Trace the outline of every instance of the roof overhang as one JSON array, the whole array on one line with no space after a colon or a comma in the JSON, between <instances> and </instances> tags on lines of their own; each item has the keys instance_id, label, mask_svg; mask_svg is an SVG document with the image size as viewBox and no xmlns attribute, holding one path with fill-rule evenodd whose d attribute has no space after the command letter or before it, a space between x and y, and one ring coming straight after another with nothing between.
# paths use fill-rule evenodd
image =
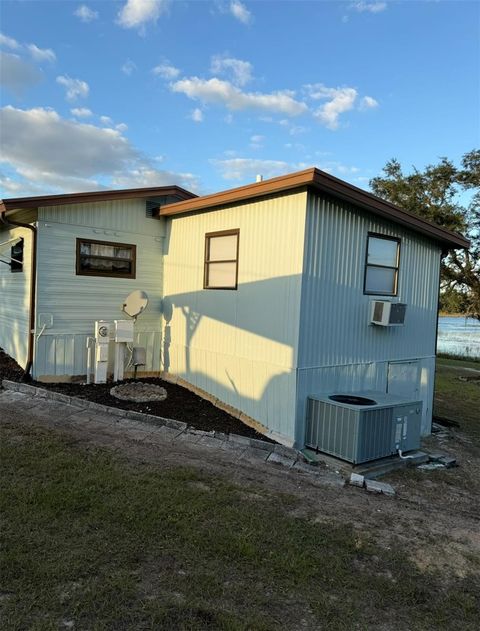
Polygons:
<instances>
[{"instance_id":1,"label":"roof overhang","mask_svg":"<svg viewBox=\"0 0 480 631\"><path fill-rule=\"evenodd\" d=\"M366 191L337 178L316 168L310 168L305 170L209 195L198 197L166 205L160 208L160 216L174 216L185 213L197 211L206 211L222 206L239 203L253 199L306 187L342 200L355 206L399 224L435 240L448 248L469 248L470 242L466 238L459 234L451 232L394 205Z\"/></svg>"},{"instance_id":2,"label":"roof overhang","mask_svg":"<svg viewBox=\"0 0 480 631\"><path fill-rule=\"evenodd\" d=\"M145 199L167 196L175 197L179 200L188 200L198 196L178 186L166 186L162 187L136 188L116 190L107 190L77 193L17 198L12 198L0 200L0 212L4 213L7 212L49 206L53 206L68 205L80 203L90 203L106 201L138 198Z\"/></svg>"}]
</instances>

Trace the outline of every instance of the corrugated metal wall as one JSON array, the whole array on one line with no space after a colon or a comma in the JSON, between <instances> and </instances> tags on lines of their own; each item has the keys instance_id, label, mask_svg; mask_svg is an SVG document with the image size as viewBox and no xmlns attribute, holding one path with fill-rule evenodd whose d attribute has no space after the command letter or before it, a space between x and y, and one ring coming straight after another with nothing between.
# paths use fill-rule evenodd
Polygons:
<instances>
[{"instance_id":1,"label":"corrugated metal wall","mask_svg":"<svg viewBox=\"0 0 480 631\"><path fill-rule=\"evenodd\" d=\"M305 253L298 362L297 442L303 439L306 396L338 389L350 390L375 389L387 391L388 361L419 359L419 377L424 403L423 432L428 434L431 419L438 283L440 248L429 240L415 233L338 201L309 192L305 239ZM401 238L398 301L408 304L405 325L400 327L369 326L370 302L374 297L363 294L363 285L368 231Z\"/></svg>"},{"instance_id":2,"label":"corrugated metal wall","mask_svg":"<svg viewBox=\"0 0 480 631\"><path fill-rule=\"evenodd\" d=\"M169 219L167 229L165 267L165 369L209 392L261 422L272 431L291 439L294 432L295 413L296 353L298 335L305 213L306 209L306 191L269 198L263 200ZM209 232L240 228L239 246L238 290L203 290L205 233Z\"/></svg>"},{"instance_id":3,"label":"corrugated metal wall","mask_svg":"<svg viewBox=\"0 0 480 631\"><path fill-rule=\"evenodd\" d=\"M145 200L129 200L44 208L39 209L38 292L36 333L38 337L33 375L37 378L52 376L81 375L86 373L86 338L93 333L95 319L128 319L121 311L122 300L134 289L144 289L149 297L149 305L137 322L135 328L138 345L147 346L147 371L159 371L161 347L161 307L163 276L163 261L164 221L145 217ZM137 245L136 279L79 276L75 274L76 238L85 238ZM54 323L43 330L43 324L51 317Z\"/></svg>"},{"instance_id":4,"label":"corrugated metal wall","mask_svg":"<svg viewBox=\"0 0 480 631\"><path fill-rule=\"evenodd\" d=\"M24 258L23 271L12 273L8 265L0 262L0 346L24 368L27 360L29 320L31 265L31 254L32 234L29 229L21 228L13 228L9 230L0 228L0 242L8 241L13 238L20 237L24 238ZM15 219L26 223L35 222L36 213L28 213L19 213ZM10 257L10 245L2 247L3 253Z\"/></svg>"}]
</instances>

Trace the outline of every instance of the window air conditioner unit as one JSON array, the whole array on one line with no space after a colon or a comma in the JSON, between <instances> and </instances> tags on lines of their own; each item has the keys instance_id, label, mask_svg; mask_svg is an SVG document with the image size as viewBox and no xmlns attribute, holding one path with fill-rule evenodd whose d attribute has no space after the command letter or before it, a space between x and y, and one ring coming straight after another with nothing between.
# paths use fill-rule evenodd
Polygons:
<instances>
[{"instance_id":1,"label":"window air conditioner unit","mask_svg":"<svg viewBox=\"0 0 480 631\"><path fill-rule=\"evenodd\" d=\"M382 326L401 326L404 324L407 305L404 303L396 303L388 301L375 300L371 302L371 318L370 320L371 324Z\"/></svg>"}]
</instances>

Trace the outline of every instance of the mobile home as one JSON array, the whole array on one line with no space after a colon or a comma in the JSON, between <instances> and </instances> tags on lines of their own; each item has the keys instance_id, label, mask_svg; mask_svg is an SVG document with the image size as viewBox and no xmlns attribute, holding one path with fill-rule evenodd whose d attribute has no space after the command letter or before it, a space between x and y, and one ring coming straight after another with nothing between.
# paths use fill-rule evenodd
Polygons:
<instances>
[{"instance_id":1,"label":"mobile home","mask_svg":"<svg viewBox=\"0 0 480 631\"><path fill-rule=\"evenodd\" d=\"M447 249L468 247L468 241L315 168L198 198L178 186L3 200L1 208L0 257L8 264L0 265L0 345L38 380L63 380L86 375L86 339L93 334L94 321L120 319L122 301L132 289L145 290L151 301L135 325L135 344L148 349L144 374L177 378L201 394L218 399L280 441L302 447L305 442L308 397L322 393L371 391L389 393L422 402L421 429L425 435L431 428L440 260ZM13 268L13 245L23 258L21 270Z\"/></svg>"}]
</instances>

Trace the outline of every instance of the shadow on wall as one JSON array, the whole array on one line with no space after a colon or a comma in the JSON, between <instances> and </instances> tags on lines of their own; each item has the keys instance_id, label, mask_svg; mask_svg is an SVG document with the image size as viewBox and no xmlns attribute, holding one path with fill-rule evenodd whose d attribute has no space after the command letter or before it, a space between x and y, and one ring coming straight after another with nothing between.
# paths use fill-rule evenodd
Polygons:
<instances>
[{"instance_id":1,"label":"shadow on wall","mask_svg":"<svg viewBox=\"0 0 480 631\"><path fill-rule=\"evenodd\" d=\"M301 372L318 370L316 379L308 383L309 394L339 389L361 390L377 388L386 391L386 361L410 359L412 350L403 341L406 335L404 327L386 330L368 328L371 297L363 295L362 283L352 274L353 285L336 283L329 279L307 276L309 287L316 285L317 295L334 290L340 305L351 304L349 312L340 314L335 306L327 313L319 307L320 330L314 346L308 349L308 363L299 364L306 357L298 357L299 331L303 338L300 308L302 275L295 275L239 284L237 291L203 290L165 296L163 303L164 322L162 364L165 371L177 374L187 381L239 409L279 434L297 439L297 443L303 439L303 418L305 414L305 402L295 401ZM418 319L426 317L425 309L410 305L407 322L412 328ZM338 338L338 320L340 316L348 334ZM260 353L250 353L256 344L262 349ZM334 355L342 354L342 362L335 361ZM374 336L375 345L369 345L368 338ZM352 344L350 339L360 337L357 343ZM309 313L309 322L316 321Z\"/></svg>"}]
</instances>

